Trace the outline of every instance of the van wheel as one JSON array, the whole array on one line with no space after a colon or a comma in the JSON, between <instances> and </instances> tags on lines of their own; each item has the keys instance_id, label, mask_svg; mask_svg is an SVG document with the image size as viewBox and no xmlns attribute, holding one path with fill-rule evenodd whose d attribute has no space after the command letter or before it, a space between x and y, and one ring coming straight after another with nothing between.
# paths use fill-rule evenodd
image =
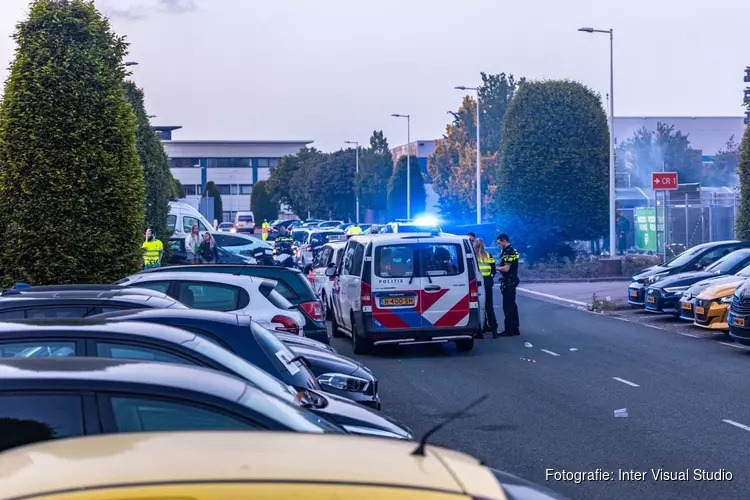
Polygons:
<instances>
[{"instance_id":1,"label":"van wheel","mask_svg":"<svg viewBox=\"0 0 750 500\"><path fill-rule=\"evenodd\" d=\"M325 293L323 293L322 296L322 302L325 309L324 312L324 318L327 322L331 320L333 315L332 312L332 305L328 299Z\"/></svg>"},{"instance_id":2,"label":"van wheel","mask_svg":"<svg viewBox=\"0 0 750 500\"><path fill-rule=\"evenodd\" d=\"M332 310L331 313L331 323L332 325L331 330L331 334L333 338L341 338L345 337L345 335L340 329L337 322L335 314Z\"/></svg>"},{"instance_id":3,"label":"van wheel","mask_svg":"<svg viewBox=\"0 0 750 500\"><path fill-rule=\"evenodd\" d=\"M357 329L356 323L352 316L352 345L354 354L362 355L367 354L372 350L372 342L359 336Z\"/></svg>"},{"instance_id":4,"label":"van wheel","mask_svg":"<svg viewBox=\"0 0 750 500\"><path fill-rule=\"evenodd\" d=\"M464 340L456 341L455 343L457 351L462 352L467 352L472 350L474 345L474 338L469 338Z\"/></svg>"}]
</instances>

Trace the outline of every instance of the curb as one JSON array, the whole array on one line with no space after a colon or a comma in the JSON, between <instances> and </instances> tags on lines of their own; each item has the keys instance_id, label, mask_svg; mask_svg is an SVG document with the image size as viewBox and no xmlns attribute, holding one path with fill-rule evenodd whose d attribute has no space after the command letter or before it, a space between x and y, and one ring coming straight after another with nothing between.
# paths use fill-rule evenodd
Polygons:
<instances>
[{"instance_id":1,"label":"curb","mask_svg":"<svg viewBox=\"0 0 750 500\"><path fill-rule=\"evenodd\" d=\"M540 279L523 279L522 283L534 284L553 283L583 283L606 282L630 282L632 278L624 277L603 277L599 278L562 278Z\"/></svg>"}]
</instances>

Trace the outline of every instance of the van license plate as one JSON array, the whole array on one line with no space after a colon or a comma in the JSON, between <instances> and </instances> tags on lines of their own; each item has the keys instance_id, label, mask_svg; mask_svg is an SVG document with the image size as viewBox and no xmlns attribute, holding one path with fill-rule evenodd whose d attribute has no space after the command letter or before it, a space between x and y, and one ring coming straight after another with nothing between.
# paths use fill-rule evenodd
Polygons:
<instances>
[{"instance_id":1,"label":"van license plate","mask_svg":"<svg viewBox=\"0 0 750 500\"><path fill-rule=\"evenodd\" d=\"M683 302L682 305L682 309L689 311L692 310L692 303L688 302Z\"/></svg>"},{"instance_id":2,"label":"van license plate","mask_svg":"<svg viewBox=\"0 0 750 500\"><path fill-rule=\"evenodd\" d=\"M647 301L652 304L656 303L655 302L655 298L650 296L648 298L647 296Z\"/></svg>"},{"instance_id":3,"label":"van license plate","mask_svg":"<svg viewBox=\"0 0 750 500\"><path fill-rule=\"evenodd\" d=\"M633 297L637 297L638 295L638 294L637 290L630 290L630 296Z\"/></svg>"},{"instance_id":4,"label":"van license plate","mask_svg":"<svg viewBox=\"0 0 750 500\"><path fill-rule=\"evenodd\" d=\"M416 297L412 296L407 297L386 297L381 299L381 306L386 307L411 306L415 306L416 302Z\"/></svg>"},{"instance_id":5,"label":"van license plate","mask_svg":"<svg viewBox=\"0 0 750 500\"><path fill-rule=\"evenodd\" d=\"M745 326L745 322L744 318L733 317L732 320L732 324L738 326L743 327Z\"/></svg>"},{"instance_id":6,"label":"van license plate","mask_svg":"<svg viewBox=\"0 0 750 500\"><path fill-rule=\"evenodd\" d=\"M703 315L705 313L705 309L704 307L696 306L695 311L695 313L699 315Z\"/></svg>"}]
</instances>

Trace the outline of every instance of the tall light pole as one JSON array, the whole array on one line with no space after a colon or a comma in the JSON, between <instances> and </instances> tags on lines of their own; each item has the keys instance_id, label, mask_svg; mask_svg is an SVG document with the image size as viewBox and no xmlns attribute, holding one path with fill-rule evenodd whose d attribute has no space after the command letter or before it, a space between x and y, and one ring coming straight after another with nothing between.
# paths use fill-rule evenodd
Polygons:
<instances>
[{"instance_id":1,"label":"tall light pole","mask_svg":"<svg viewBox=\"0 0 750 500\"><path fill-rule=\"evenodd\" d=\"M480 114L479 89L470 87L459 86L454 89L465 91L469 90L476 91L477 95L476 106L476 172L476 201L477 225L481 224L481 161L480 138Z\"/></svg>"},{"instance_id":2,"label":"tall light pole","mask_svg":"<svg viewBox=\"0 0 750 500\"><path fill-rule=\"evenodd\" d=\"M359 166L359 145L358 141L345 141L345 144L354 144L356 149L355 171L357 175L358 180ZM360 209L358 191L355 186L356 206L356 211L355 220L358 225L360 222Z\"/></svg>"},{"instance_id":3,"label":"tall light pole","mask_svg":"<svg viewBox=\"0 0 750 500\"><path fill-rule=\"evenodd\" d=\"M411 219L410 188L410 158L411 154L410 129L410 115L392 114L391 117L402 118L406 118L407 122L407 219Z\"/></svg>"},{"instance_id":4,"label":"tall light pole","mask_svg":"<svg viewBox=\"0 0 750 500\"><path fill-rule=\"evenodd\" d=\"M615 170L614 133L614 71L613 67L614 63L613 46L613 29L605 30L601 30L588 27L584 27L577 30L581 32L592 33L602 33L609 34L610 44L610 82L609 105L609 140L610 144L609 173L609 228L610 250L610 256L614 257L616 254L616 227Z\"/></svg>"}]
</instances>

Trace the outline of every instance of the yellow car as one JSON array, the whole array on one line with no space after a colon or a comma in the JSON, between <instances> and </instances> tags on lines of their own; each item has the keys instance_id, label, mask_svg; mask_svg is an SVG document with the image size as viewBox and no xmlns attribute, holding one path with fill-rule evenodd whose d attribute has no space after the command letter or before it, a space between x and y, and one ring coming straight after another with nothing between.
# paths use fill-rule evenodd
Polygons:
<instances>
[{"instance_id":1,"label":"yellow car","mask_svg":"<svg viewBox=\"0 0 750 500\"><path fill-rule=\"evenodd\" d=\"M296 434L245 431L241 432L191 432L124 434L55 440L10 450L0 455L0 500L279 500L283 499L330 500L489 500L560 499L558 495L516 477L486 467L469 455L429 445L424 448L424 456L415 451L417 443L356 436Z\"/></svg>"},{"instance_id":2,"label":"yellow car","mask_svg":"<svg viewBox=\"0 0 750 500\"><path fill-rule=\"evenodd\" d=\"M711 286L703 290L695 299L694 314L694 324L700 327L722 331L728 331L729 327L727 318L730 305L736 288L742 284L746 278L742 277L737 277L739 279Z\"/></svg>"}]
</instances>

